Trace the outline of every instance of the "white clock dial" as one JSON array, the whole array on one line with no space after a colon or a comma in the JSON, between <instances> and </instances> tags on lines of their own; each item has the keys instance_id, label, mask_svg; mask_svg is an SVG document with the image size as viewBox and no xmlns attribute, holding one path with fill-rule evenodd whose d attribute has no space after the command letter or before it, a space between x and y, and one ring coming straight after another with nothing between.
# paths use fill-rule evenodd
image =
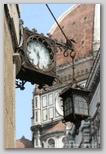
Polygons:
<instances>
[{"instance_id":1,"label":"white clock dial","mask_svg":"<svg viewBox=\"0 0 106 154\"><path fill-rule=\"evenodd\" d=\"M49 69L52 62L51 63L50 55L48 50L45 46L44 44L39 41L35 40L37 41L34 40L34 41L29 42L27 47L27 51L29 59L34 66L38 69L44 70L48 70Z\"/></svg>"},{"instance_id":2,"label":"white clock dial","mask_svg":"<svg viewBox=\"0 0 106 154\"><path fill-rule=\"evenodd\" d=\"M59 96L59 94L57 94L56 97L56 108L57 112L61 115L63 115L63 104L62 100Z\"/></svg>"}]
</instances>

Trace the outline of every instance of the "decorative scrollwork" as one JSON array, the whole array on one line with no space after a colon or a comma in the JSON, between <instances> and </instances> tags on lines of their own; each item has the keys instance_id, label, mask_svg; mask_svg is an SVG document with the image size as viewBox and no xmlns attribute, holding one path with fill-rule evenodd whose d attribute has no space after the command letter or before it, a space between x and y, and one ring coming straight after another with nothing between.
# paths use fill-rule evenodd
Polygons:
<instances>
[{"instance_id":1,"label":"decorative scrollwork","mask_svg":"<svg viewBox=\"0 0 106 154\"><path fill-rule=\"evenodd\" d=\"M25 89L24 84L25 86L26 81L23 81L25 80L19 81L17 79L16 84L16 88L20 88L20 90L24 90Z\"/></svg>"},{"instance_id":2,"label":"decorative scrollwork","mask_svg":"<svg viewBox=\"0 0 106 154\"><path fill-rule=\"evenodd\" d=\"M68 40L66 40L66 43L58 42L56 39L56 44L58 48L62 51L63 51L63 53L64 57L68 57L69 56L73 59L74 59L76 55L76 51L75 51L73 43L77 43L72 39ZM64 51L62 49L63 47Z\"/></svg>"}]
</instances>

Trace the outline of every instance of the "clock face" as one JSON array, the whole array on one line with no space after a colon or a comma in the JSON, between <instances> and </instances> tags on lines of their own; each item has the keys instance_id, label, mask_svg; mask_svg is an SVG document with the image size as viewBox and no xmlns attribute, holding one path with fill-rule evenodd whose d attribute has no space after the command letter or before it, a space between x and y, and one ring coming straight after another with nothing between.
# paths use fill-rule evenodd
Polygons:
<instances>
[{"instance_id":1,"label":"clock face","mask_svg":"<svg viewBox=\"0 0 106 154\"><path fill-rule=\"evenodd\" d=\"M56 108L57 112L61 115L63 115L63 104L62 100L59 96L59 94L57 94L56 97Z\"/></svg>"},{"instance_id":2,"label":"clock face","mask_svg":"<svg viewBox=\"0 0 106 154\"><path fill-rule=\"evenodd\" d=\"M50 70L52 67L52 60L50 59L50 55L49 51L44 44L37 40L32 40L28 43L27 48L27 54L30 61L36 68L44 71Z\"/></svg>"}]
</instances>

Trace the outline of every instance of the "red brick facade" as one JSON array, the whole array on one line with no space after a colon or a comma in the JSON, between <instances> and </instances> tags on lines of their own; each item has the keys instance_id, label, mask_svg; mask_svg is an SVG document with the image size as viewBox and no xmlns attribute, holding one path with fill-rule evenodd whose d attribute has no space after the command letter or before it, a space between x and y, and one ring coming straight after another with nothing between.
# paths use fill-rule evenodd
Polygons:
<instances>
[{"instance_id":1,"label":"red brick facade","mask_svg":"<svg viewBox=\"0 0 106 154\"><path fill-rule=\"evenodd\" d=\"M60 24L63 30L68 38L68 39L72 38L78 43L73 45L75 45L75 50L77 51L76 58L77 59L78 59L85 56L85 55L89 55L89 54L92 50L93 33L94 19L94 11L95 5L93 4L81 4L83 5L79 5L69 13L65 16L59 24ZM66 57L66 59L63 55L63 52L59 51L57 54L57 66L64 64L71 61L71 59L70 57ZM58 39L59 40L63 40L61 41L65 42L65 38L59 28L57 26L52 35L52 38Z\"/></svg>"},{"instance_id":2,"label":"red brick facade","mask_svg":"<svg viewBox=\"0 0 106 154\"><path fill-rule=\"evenodd\" d=\"M16 148L33 148L33 146L32 141L31 141L27 139L23 136L22 137L22 138L16 141Z\"/></svg>"}]
</instances>

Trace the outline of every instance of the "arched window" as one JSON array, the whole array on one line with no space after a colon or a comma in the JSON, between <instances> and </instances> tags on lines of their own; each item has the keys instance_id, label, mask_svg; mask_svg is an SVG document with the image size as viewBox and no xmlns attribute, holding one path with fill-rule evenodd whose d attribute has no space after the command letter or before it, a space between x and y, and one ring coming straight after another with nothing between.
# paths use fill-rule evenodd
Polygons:
<instances>
[{"instance_id":1,"label":"arched window","mask_svg":"<svg viewBox=\"0 0 106 154\"><path fill-rule=\"evenodd\" d=\"M65 144L65 140L66 140L64 136L62 139L63 144L64 142Z\"/></svg>"},{"instance_id":2,"label":"arched window","mask_svg":"<svg viewBox=\"0 0 106 154\"><path fill-rule=\"evenodd\" d=\"M42 148L44 148L44 143L42 143Z\"/></svg>"},{"instance_id":3,"label":"arched window","mask_svg":"<svg viewBox=\"0 0 106 154\"><path fill-rule=\"evenodd\" d=\"M64 137L62 138L63 148L64 148L66 144L66 137Z\"/></svg>"},{"instance_id":4,"label":"arched window","mask_svg":"<svg viewBox=\"0 0 106 154\"><path fill-rule=\"evenodd\" d=\"M54 139L49 139L48 144L48 148L55 148L55 143Z\"/></svg>"}]
</instances>

